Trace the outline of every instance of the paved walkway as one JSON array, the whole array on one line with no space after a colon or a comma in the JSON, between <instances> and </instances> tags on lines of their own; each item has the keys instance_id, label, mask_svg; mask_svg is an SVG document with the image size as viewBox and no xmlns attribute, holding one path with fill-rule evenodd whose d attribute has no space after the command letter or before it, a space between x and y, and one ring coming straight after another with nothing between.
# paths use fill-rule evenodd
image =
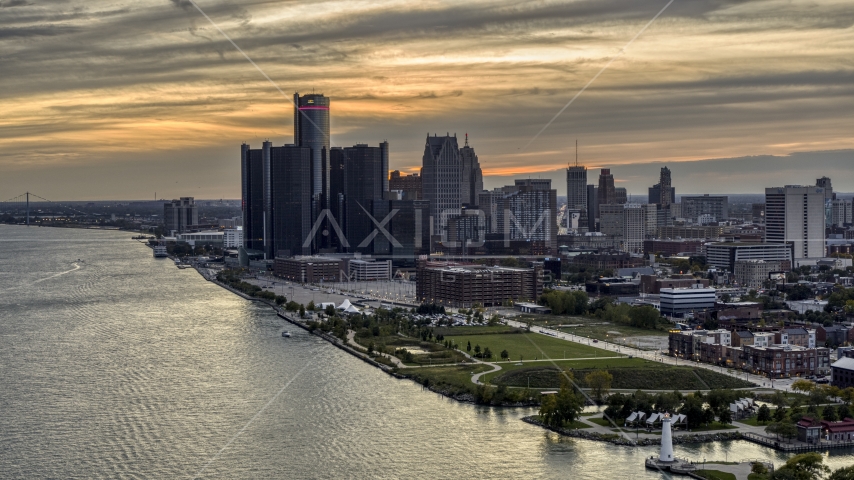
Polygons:
<instances>
[{"instance_id":1,"label":"paved walkway","mask_svg":"<svg viewBox=\"0 0 854 480\"><path fill-rule=\"evenodd\" d=\"M701 368L740 379L746 380L756 384L763 388L784 391L790 391L791 379L784 379L771 381L765 377L734 371L728 371L718 366L681 359L675 359L671 357L622 345L601 341L594 343L587 337L582 337L543 327L531 326L531 332L538 333L576 343L595 347L607 350L612 350L623 354L676 366L680 365ZM512 326L520 328L527 328L527 324L512 320L506 320L506 324Z\"/></svg>"},{"instance_id":2,"label":"paved walkway","mask_svg":"<svg viewBox=\"0 0 854 480\"><path fill-rule=\"evenodd\" d=\"M354 339L356 332L352 330L348 330L347 337L347 344L358 349L360 351L365 350L365 347L357 343ZM400 359L395 356L384 353L378 353L382 356L390 360L396 367L401 368L405 368L407 367Z\"/></svg>"}]
</instances>

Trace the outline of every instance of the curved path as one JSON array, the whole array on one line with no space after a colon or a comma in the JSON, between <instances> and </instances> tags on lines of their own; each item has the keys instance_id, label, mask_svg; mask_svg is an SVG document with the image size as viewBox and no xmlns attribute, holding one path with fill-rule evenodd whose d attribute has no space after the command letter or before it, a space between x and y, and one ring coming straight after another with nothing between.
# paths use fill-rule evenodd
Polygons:
<instances>
[{"instance_id":1,"label":"curved path","mask_svg":"<svg viewBox=\"0 0 854 480\"><path fill-rule=\"evenodd\" d=\"M357 343L354 338L356 332L352 330L348 330L347 337L347 344L358 349L360 351L365 350L365 347ZM390 360L396 367L401 368L405 368L407 367L400 359L395 356L390 355L385 353L380 353L380 355Z\"/></svg>"},{"instance_id":2,"label":"curved path","mask_svg":"<svg viewBox=\"0 0 854 480\"><path fill-rule=\"evenodd\" d=\"M592 346L606 350L618 351L622 354L659 362L663 364L679 366L680 365L706 369L732 377L749 381L761 388L784 391L790 391L791 379L776 379L772 381L765 377L732 370L727 371L718 366L684 359L677 359L664 355L656 355L652 352L641 350L624 345L620 345L599 340L595 345L590 344L591 339L544 327L532 326L529 331L576 343ZM520 328L528 328L527 324L514 320L506 319L505 324Z\"/></svg>"}]
</instances>

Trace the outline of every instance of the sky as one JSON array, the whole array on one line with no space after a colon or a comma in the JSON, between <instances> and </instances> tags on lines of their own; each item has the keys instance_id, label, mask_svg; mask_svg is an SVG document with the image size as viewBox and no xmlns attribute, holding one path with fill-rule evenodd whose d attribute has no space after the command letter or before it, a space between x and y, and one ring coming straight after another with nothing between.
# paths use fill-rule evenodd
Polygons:
<instances>
[{"instance_id":1,"label":"sky","mask_svg":"<svg viewBox=\"0 0 854 480\"><path fill-rule=\"evenodd\" d=\"M587 166L593 184L600 168L611 168L617 183L635 194L645 194L663 165L670 167L678 193L761 193L764 187L814 183L819 176L831 177L835 191L854 192L854 11L849 0L675 0L628 47L624 48L668 2L641 0L508 1L494 0L357 0L345 1L195 0L196 4L276 85L271 84L188 0L0 0L0 202L29 190L52 200L240 197L239 151L242 141L257 149L266 138L277 144L292 143L293 91L323 93L331 98L332 145L390 142L391 169L418 172L427 134L467 134L479 157L488 189L512 182L513 178L552 178L559 195L565 193L565 165L574 162L577 139L579 163ZM535 141L536 135L604 66L609 65Z\"/></svg>"}]
</instances>

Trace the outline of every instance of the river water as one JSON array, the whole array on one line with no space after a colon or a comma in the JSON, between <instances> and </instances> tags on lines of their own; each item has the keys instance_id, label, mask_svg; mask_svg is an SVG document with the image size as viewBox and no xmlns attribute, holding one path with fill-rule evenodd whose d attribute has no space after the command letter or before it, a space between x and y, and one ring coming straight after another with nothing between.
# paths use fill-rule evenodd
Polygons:
<instances>
[{"instance_id":1,"label":"river water","mask_svg":"<svg viewBox=\"0 0 854 480\"><path fill-rule=\"evenodd\" d=\"M150 248L131 240L128 232L0 226L0 478L405 478L663 478L664 474L643 470L643 457L657 453L657 448L632 448L564 438L520 421L531 409L492 409L457 403L423 389L409 381L395 379L279 319L271 310L236 296L208 282L192 269L178 270L169 259L153 259ZM744 441L677 448L677 455L698 459L767 458L779 463L786 457ZM835 455L828 460L835 467L851 464L854 457ZM289 340L280 336L285 328L294 334Z\"/></svg>"}]
</instances>

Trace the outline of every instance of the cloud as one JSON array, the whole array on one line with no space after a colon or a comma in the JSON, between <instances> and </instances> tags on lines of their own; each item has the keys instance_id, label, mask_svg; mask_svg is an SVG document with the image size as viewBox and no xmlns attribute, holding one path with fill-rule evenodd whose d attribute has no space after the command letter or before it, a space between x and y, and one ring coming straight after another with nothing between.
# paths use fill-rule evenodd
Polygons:
<instances>
[{"instance_id":1,"label":"cloud","mask_svg":"<svg viewBox=\"0 0 854 480\"><path fill-rule=\"evenodd\" d=\"M557 171L572 155L574 140L579 139L584 163L623 167L715 159L702 164L722 166L702 174L735 185L727 158L750 157L775 169L785 164L787 171L809 172L813 163L786 164L790 151L836 151L854 148L850 110L854 107L853 12L844 0L817 0L809 5L781 0L675 2L525 153L518 150L665 4L659 1L611 0L541 0L523 3L500 0L411 2L407 0L287 2L206 0L199 6L285 91L317 89L332 97L333 141L342 145L387 138L392 144L392 167L419 165L425 131L469 132L485 169L495 172ZM232 146L260 135L283 143L293 117L289 104L186 0L118 0L109 3L57 0L48 4L0 1L0 88L5 93L0 101L0 166L5 173L0 185L17 185L25 169L108 163L155 150L195 163L201 145L212 146L208 154L233 175ZM843 170L834 176L844 185L848 178ZM642 182L634 174L623 177L628 182ZM115 182L127 182L127 176L114 175Z\"/></svg>"}]
</instances>

